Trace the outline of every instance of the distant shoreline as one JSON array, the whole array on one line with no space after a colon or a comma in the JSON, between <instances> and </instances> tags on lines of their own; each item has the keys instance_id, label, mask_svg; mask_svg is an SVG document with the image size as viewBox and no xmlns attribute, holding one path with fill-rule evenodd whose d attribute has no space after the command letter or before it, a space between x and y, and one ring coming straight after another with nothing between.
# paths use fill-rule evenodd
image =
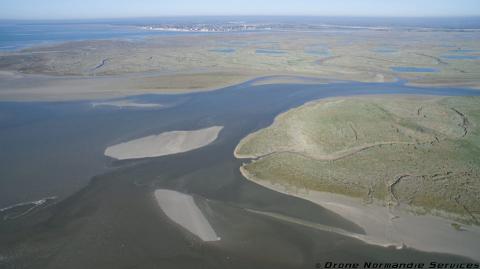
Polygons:
<instances>
[{"instance_id":1,"label":"distant shoreline","mask_svg":"<svg viewBox=\"0 0 480 269\"><path fill-rule=\"evenodd\" d=\"M219 89L266 76L285 76L282 78L271 79L270 83L281 84L311 82L307 80L332 81L349 81L363 83L385 83L398 81L420 87L460 87L480 89L476 58L480 52L477 40L480 32L440 32L436 30L407 31L401 32L386 30L360 28L354 31L332 30L328 35L304 25L305 29L296 30L294 21L285 25L291 27L283 31L201 32L176 33L171 31L129 30L142 32L142 39L126 38L114 38L120 32L113 26L111 36L104 39L88 39L88 35L57 44L41 45L14 52L0 52L0 89L0 100L79 100L116 97L152 93L187 93ZM237 27L240 22L231 26L220 24L200 24L184 22L164 25L171 27L185 27L195 29L204 29L199 27L227 27ZM22 78L7 77L4 72L13 72ZM408 43L410 39L422 41L413 46ZM369 42L357 43L357 39L365 39ZM149 22L135 23L136 28ZM301 81L293 77L310 77ZM403 68L401 73L395 72L395 68ZM320 27L332 27L329 22ZM444 59L445 54L456 57ZM154 35L147 32L158 32L163 34Z\"/></svg>"}]
</instances>

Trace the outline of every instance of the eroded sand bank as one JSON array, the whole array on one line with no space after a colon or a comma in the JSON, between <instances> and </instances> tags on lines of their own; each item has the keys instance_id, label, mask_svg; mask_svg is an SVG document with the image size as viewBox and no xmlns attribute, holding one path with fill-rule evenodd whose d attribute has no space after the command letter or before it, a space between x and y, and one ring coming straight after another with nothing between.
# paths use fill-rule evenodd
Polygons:
<instances>
[{"instance_id":1,"label":"eroded sand bank","mask_svg":"<svg viewBox=\"0 0 480 269\"><path fill-rule=\"evenodd\" d=\"M109 157L120 160L135 159L141 158L156 157L185 152L206 146L216 140L220 131L223 129L223 126L214 126L212 127L190 131L177 131L165 132L158 135L153 135L133 140L108 147L105 151L104 154Z\"/></svg>"},{"instance_id":2,"label":"eroded sand bank","mask_svg":"<svg viewBox=\"0 0 480 269\"><path fill-rule=\"evenodd\" d=\"M163 189L155 190L155 197L159 205L163 211L171 220L197 236L204 241L216 241L220 240L210 224L196 204L192 196L175 191Z\"/></svg>"},{"instance_id":3,"label":"eroded sand bank","mask_svg":"<svg viewBox=\"0 0 480 269\"><path fill-rule=\"evenodd\" d=\"M423 251L445 253L465 256L480 261L480 240L480 226L463 226L458 230L451 225L453 221L430 215L415 215L393 208L389 208L373 204L365 204L357 199L341 195L309 190L299 190L295 188L289 188L279 184L273 184L268 181L256 179L243 169L241 169L242 174L248 179L255 183L278 192L308 200L344 217L363 228L366 235L355 234L341 231L337 233L362 240L367 243L384 246L395 246L399 248L406 246ZM292 222L287 218L281 217L281 219ZM307 223L303 225L315 228ZM331 232L337 232L333 228ZM304 224L298 221L294 222Z\"/></svg>"}]
</instances>

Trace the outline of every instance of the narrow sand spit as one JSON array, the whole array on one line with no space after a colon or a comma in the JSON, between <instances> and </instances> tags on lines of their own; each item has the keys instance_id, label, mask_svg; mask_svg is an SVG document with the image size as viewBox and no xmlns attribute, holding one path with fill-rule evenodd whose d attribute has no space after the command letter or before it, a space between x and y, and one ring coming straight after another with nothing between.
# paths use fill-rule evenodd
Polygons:
<instances>
[{"instance_id":1,"label":"narrow sand spit","mask_svg":"<svg viewBox=\"0 0 480 269\"><path fill-rule=\"evenodd\" d=\"M165 214L173 221L197 236L204 241L216 241L220 240L208 221L195 203L192 196L175 191L163 189L155 190L155 197L159 205Z\"/></svg>"},{"instance_id":2,"label":"narrow sand spit","mask_svg":"<svg viewBox=\"0 0 480 269\"><path fill-rule=\"evenodd\" d=\"M309 191L294 192L295 188L287 188L283 185L270 183L269 181L253 179L242 167L241 169L243 176L255 183L278 192L297 197L313 202L351 221L364 229L365 235L355 234L332 228L330 231L362 240L367 243L384 246L395 246L399 248L406 246L423 251L445 253L465 256L480 261L480 226L462 226L459 231L454 228L451 220L429 215L415 215L396 209L391 209L378 205L361 203L358 199L336 194L307 190ZM305 224L295 219L296 223L315 228L310 223ZM286 221L293 222L288 218L280 217ZM323 226L320 230L326 230ZM279 216L270 216L277 218Z\"/></svg>"},{"instance_id":3,"label":"narrow sand spit","mask_svg":"<svg viewBox=\"0 0 480 269\"><path fill-rule=\"evenodd\" d=\"M138 103L131 100L121 100L117 101L113 101L97 102L93 102L92 105L94 107L109 107L128 108L164 108L165 106L166 105L151 103Z\"/></svg>"},{"instance_id":4,"label":"narrow sand spit","mask_svg":"<svg viewBox=\"0 0 480 269\"><path fill-rule=\"evenodd\" d=\"M223 126L214 126L208 128L191 131L177 131L165 132L158 135L153 135L133 140L108 147L105 151L104 154L115 159L122 160L155 157L169 155L188 151L203 147L211 143L217 139L219 133L223 128Z\"/></svg>"}]
</instances>

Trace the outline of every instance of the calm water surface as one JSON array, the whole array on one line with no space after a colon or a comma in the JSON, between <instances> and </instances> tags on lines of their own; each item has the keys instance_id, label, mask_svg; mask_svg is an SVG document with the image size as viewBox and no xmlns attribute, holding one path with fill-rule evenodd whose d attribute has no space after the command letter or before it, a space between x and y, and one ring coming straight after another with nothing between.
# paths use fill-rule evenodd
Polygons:
<instances>
[{"instance_id":1,"label":"calm water surface","mask_svg":"<svg viewBox=\"0 0 480 269\"><path fill-rule=\"evenodd\" d=\"M377 94L480 95L479 91L453 88L437 89L407 87L400 83L373 84L348 82L318 85L287 84L254 86L250 82L212 92L178 95L145 95L128 98L140 102L176 104L164 109L122 109L110 107L93 107L90 102L66 102L0 103L0 207L50 196L58 196L60 200L83 188L82 191L52 207L53 216L61 223L77 222L88 228L62 234L62 225L42 226L35 242L43 242L42 251L54 251L66 259L61 264L68 267L70 262L85 263L92 256L98 261L108 258L101 249L109 249L118 264L145 262L144 254L169 256L152 264L171 268L188 268L199 263L209 268L241 268L245 266L268 268L313 268L315 263L327 260L348 261L378 261L425 260L454 261L462 258L445 255L420 252L409 249L398 250L367 245L359 241L250 213L244 209L267 211L343 228L350 231L361 232L360 228L339 216L309 202L277 193L245 180L238 171L242 161L234 158L233 151L238 142L249 133L269 125L279 113L314 99L336 96ZM153 134L174 130L192 130L215 125L225 126L216 142L204 148L171 156L131 161L114 161L103 156L104 149L110 145ZM157 188L171 189L194 195L198 204L210 217L215 230L223 238L217 246L201 245L187 247L196 239L189 239L163 216L153 202L152 193ZM27 217L18 220L23 225L0 224L0 232L23 233L18 226L29 226L34 220ZM50 246L67 239L82 250L81 254L64 249L59 250ZM125 256L118 243L120 237L132 255ZM104 236L99 234L102 227L117 227ZM81 215L69 214L83 208ZM136 251L138 244L142 244L142 252ZM87 185L93 175L96 179Z\"/></svg>"},{"instance_id":2,"label":"calm water surface","mask_svg":"<svg viewBox=\"0 0 480 269\"><path fill-rule=\"evenodd\" d=\"M434 68L422 67L413 67L404 66L400 67L391 67L391 70L398 73L431 73L438 72L438 69Z\"/></svg>"}]
</instances>

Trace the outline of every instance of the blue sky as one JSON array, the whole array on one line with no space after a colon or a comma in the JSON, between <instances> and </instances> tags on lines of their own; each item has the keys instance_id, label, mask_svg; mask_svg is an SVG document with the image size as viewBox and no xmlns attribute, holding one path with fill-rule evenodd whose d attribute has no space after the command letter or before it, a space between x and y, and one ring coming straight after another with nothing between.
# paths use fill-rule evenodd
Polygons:
<instances>
[{"instance_id":1,"label":"blue sky","mask_svg":"<svg viewBox=\"0 0 480 269\"><path fill-rule=\"evenodd\" d=\"M310 15L333 16L394 16L407 17L438 16L473 16L480 15L480 0L253 0L202 0L74 0L0 0L0 19L66 19L101 18L144 17L190 15Z\"/></svg>"}]
</instances>

